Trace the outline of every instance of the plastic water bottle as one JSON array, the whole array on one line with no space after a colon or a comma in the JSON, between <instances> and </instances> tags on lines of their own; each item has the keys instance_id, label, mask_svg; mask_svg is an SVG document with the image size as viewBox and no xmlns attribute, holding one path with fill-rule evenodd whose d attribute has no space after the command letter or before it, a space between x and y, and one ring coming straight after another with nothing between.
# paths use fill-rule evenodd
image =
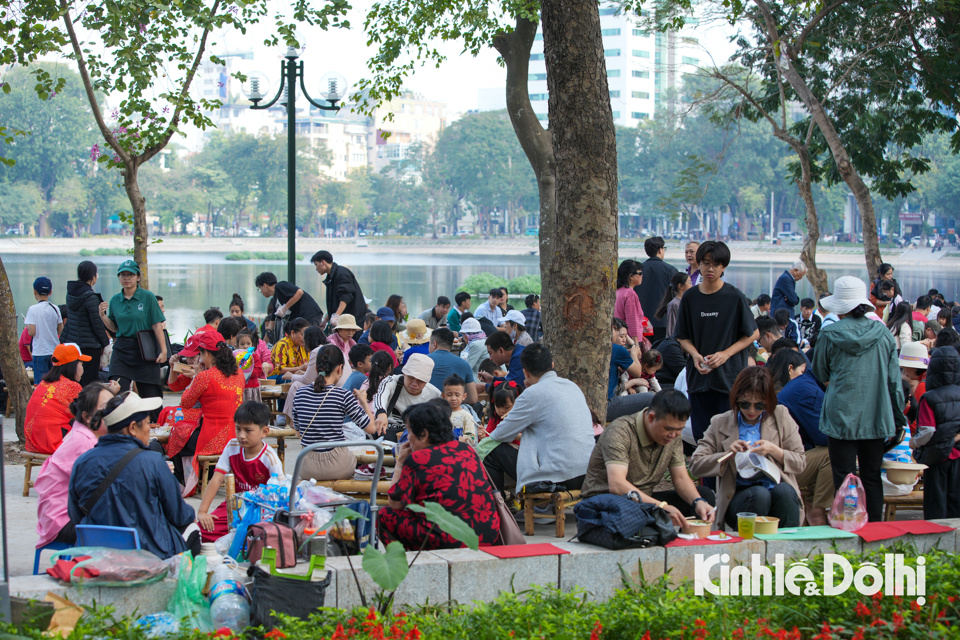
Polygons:
<instances>
[{"instance_id":1,"label":"plastic water bottle","mask_svg":"<svg viewBox=\"0 0 960 640\"><path fill-rule=\"evenodd\" d=\"M179 406L175 411L174 418L174 423L175 425L179 423L184 419L184 415L182 410Z\"/></svg>"},{"instance_id":2,"label":"plastic water bottle","mask_svg":"<svg viewBox=\"0 0 960 640\"><path fill-rule=\"evenodd\" d=\"M843 501L843 510L844 520L848 522L855 522L857 518L858 496L856 485L851 483L848 486L844 494Z\"/></svg>"},{"instance_id":3,"label":"plastic water bottle","mask_svg":"<svg viewBox=\"0 0 960 640\"><path fill-rule=\"evenodd\" d=\"M213 573L210 595L210 613L214 628L226 627L238 633L250 625L250 614L249 605L246 599L243 585L238 581L239 575L226 565L219 565Z\"/></svg>"}]
</instances>

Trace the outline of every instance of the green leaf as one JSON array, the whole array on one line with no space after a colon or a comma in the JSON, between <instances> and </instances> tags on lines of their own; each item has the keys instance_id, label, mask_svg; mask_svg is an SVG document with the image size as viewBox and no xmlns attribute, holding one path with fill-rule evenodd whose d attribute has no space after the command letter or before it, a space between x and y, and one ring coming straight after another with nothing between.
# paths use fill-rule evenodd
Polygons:
<instances>
[{"instance_id":1,"label":"green leaf","mask_svg":"<svg viewBox=\"0 0 960 640\"><path fill-rule=\"evenodd\" d=\"M453 514L437 503L433 502L426 502L422 505L410 504L406 508L412 511L423 514L427 520L435 524L445 533L464 544L471 549L477 550L479 546L479 540L477 535L470 526L457 516Z\"/></svg>"},{"instance_id":2,"label":"green leaf","mask_svg":"<svg viewBox=\"0 0 960 640\"><path fill-rule=\"evenodd\" d=\"M363 553L362 568L377 584L384 591L395 591L409 572L404 546L395 540L387 546L385 551L382 555L373 545L367 545Z\"/></svg>"}]
</instances>

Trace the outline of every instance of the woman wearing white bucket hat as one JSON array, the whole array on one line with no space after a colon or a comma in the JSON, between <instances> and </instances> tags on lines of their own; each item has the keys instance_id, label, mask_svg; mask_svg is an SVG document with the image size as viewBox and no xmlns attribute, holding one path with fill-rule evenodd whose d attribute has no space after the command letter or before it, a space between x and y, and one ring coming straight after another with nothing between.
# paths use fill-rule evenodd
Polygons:
<instances>
[{"instance_id":1,"label":"woman wearing white bucket hat","mask_svg":"<svg viewBox=\"0 0 960 640\"><path fill-rule=\"evenodd\" d=\"M815 377L827 386L819 429L829 438L829 449L835 489L839 489L847 475L855 471L859 461L859 475L865 490L869 521L882 521L883 501L881 466L885 439L893 437L897 429L906 427L906 418L903 413L904 399L895 341L892 334L881 324L867 318L866 314L875 308L867 298L867 287L860 279L844 275L834 282L834 294L820 300L823 307L839 316L840 321L821 329L814 355L813 370Z\"/></svg>"}]
</instances>

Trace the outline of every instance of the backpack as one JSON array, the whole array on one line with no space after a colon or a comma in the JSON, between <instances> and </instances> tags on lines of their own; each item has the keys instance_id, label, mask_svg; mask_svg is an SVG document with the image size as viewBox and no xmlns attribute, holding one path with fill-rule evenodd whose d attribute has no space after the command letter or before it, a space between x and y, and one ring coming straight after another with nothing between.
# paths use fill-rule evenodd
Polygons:
<instances>
[{"instance_id":1,"label":"backpack","mask_svg":"<svg viewBox=\"0 0 960 640\"><path fill-rule=\"evenodd\" d=\"M581 501L574 509L578 522L578 534L574 537L583 542L615 550L665 545L678 537L672 521L664 510L653 504L637 503L625 497L611 494L601 494Z\"/></svg>"}]
</instances>

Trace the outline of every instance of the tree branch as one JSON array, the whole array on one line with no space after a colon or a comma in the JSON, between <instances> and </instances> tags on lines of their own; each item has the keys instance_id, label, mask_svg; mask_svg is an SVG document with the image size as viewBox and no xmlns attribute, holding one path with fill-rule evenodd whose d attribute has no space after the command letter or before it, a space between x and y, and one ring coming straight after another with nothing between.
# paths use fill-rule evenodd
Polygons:
<instances>
[{"instance_id":1,"label":"tree branch","mask_svg":"<svg viewBox=\"0 0 960 640\"><path fill-rule=\"evenodd\" d=\"M802 46L806 39L810 34L828 14L838 7L843 4L846 0L835 0L832 4L822 7L812 19L807 24L803 29L791 47L799 50Z\"/></svg>"},{"instance_id":2,"label":"tree branch","mask_svg":"<svg viewBox=\"0 0 960 640\"><path fill-rule=\"evenodd\" d=\"M117 154L126 166L133 160L129 153L121 146L103 118L89 74L86 62L70 16L70 8L66 0L60 0L60 7L63 14L63 18L76 59L81 79L97 125L106 142Z\"/></svg>"}]
</instances>

